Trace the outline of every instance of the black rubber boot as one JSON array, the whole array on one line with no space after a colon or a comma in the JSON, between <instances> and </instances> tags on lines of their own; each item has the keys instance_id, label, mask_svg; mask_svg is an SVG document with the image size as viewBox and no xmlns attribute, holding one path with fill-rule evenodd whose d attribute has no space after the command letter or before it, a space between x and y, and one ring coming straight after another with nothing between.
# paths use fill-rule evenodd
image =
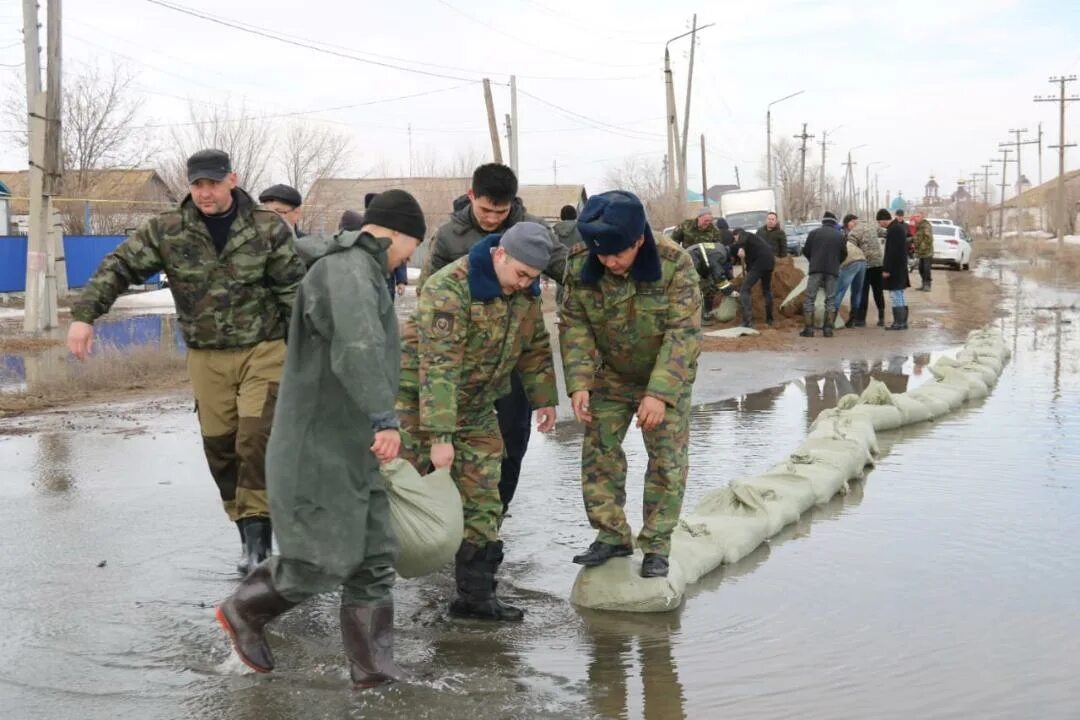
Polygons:
<instances>
[{"instance_id":1,"label":"black rubber boot","mask_svg":"<svg viewBox=\"0 0 1080 720\"><path fill-rule=\"evenodd\" d=\"M273 656L263 632L265 625L297 604L287 600L278 593L274 588L268 564L261 564L251 571L232 594L217 609L215 615L218 622L228 635L240 659L248 666L258 672L270 672L274 666Z\"/></svg>"},{"instance_id":2,"label":"black rubber boot","mask_svg":"<svg viewBox=\"0 0 1080 720\"><path fill-rule=\"evenodd\" d=\"M251 567L248 560L245 538L243 525L241 521L235 522L241 541L240 557L237 562L236 568L239 573L245 575L250 571Z\"/></svg>"},{"instance_id":3,"label":"black rubber boot","mask_svg":"<svg viewBox=\"0 0 1080 720\"><path fill-rule=\"evenodd\" d=\"M823 326L823 337L829 338L834 336L835 317L835 313L826 313L825 320Z\"/></svg>"},{"instance_id":4,"label":"black rubber boot","mask_svg":"<svg viewBox=\"0 0 1080 720\"><path fill-rule=\"evenodd\" d=\"M524 620L524 612L520 609L502 602L496 595L497 584L495 580L496 572L503 559L503 543L499 541L481 547L464 541L455 558L455 576L457 588L457 595L450 605L449 612L452 617L515 622Z\"/></svg>"},{"instance_id":5,"label":"black rubber boot","mask_svg":"<svg viewBox=\"0 0 1080 720\"><path fill-rule=\"evenodd\" d=\"M393 624L394 612L393 599L371 606L355 607L341 606L340 620L343 643L350 666L350 673L354 689L366 689L387 683L406 679L406 673L399 668L393 659Z\"/></svg>"},{"instance_id":6,"label":"black rubber boot","mask_svg":"<svg viewBox=\"0 0 1080 720\"><path fill-rule=\"evenodd\" d=\"M799 334L800 337L813 338L815 334L814 328L812 324L808 323L804 327L804 328Z\"/></svg>"},{"instance_id":7,"label":"black rubber boot","mask_svg":"<svg viewBox=\"0 0 1080 720\"><path fill-rule=\"evenodd\" d=\"M626 557L632 555L633 551L631 547L623 545L613 545L597 541L592 543L586 552L573 557L573 562L588 567L595 567L603 564L613 557Z\"/></svg>"},{"instance_id":8,"label":"black rubber boot","mask_svg":"<svg viewBox=\"0 0 1080 720\"><path fill-rule=\"evenodd\" d=\"M909 312L910 306L906 306L901 309L901 317L900 321L901 325L900 330L908 330L908 322Z\"/></svg>"},{"instance_id":9,"label":"black rubber boot","mask_svg":"<svg viewBox=\"0 0 1080 720\"><path fill-rule=\"evenodd\" d=\"M893 307L893 324L885 328L888 331L896 331L906 329L906 307Z\"/></svg>"},{"instance_id":10,"label":"black rubber boot","mask_svg":"<svg viewBox=\"0 0 1080 720\"><path fill-rule=\"evenodd\" d=\"M269 557L271 553L272 531L271 521L268 516L243 518L239 522L242 528L244 540L244 547L246 552L249 568L254 568Z\"/></svg>"},{"instance_id":11,"label":"black rubber boot","mask_svg":"<svg viewBox=\"0 0 1080 720\"><path fill-rule=\"evenodd\" d=\"M645 553L640 573L642 578L667 577L669 570L669 562L667 557L653 553Z\"/></svg>"},{"instance_id":12,"label":"black rubber boot","mask_svg":"<svg viewBox=\"0 0 1080 720\"><path fill-rule=\"evenodd\" d=\"M845 324L845 328L849 328L848 329L856 327L858 322L857 319L857 313L853 312L849 317Z\"/></svg>"}]
</instances>

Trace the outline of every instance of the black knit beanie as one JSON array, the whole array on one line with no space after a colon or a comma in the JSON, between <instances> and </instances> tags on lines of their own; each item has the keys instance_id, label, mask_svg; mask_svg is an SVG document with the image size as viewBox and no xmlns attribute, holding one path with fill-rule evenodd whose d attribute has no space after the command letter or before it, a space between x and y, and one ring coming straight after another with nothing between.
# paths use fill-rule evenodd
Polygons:
<instances>
[{"instance_id":1,"label":"black knit beanie","mask_svg":"<svg viewBox=\"0 0 1080 720\"><path fill-rule=\"evenodd\" d=\"M836 221L837 219L836 214L831 211L825 211L823 215L823 219L831 220Z\"/></svg>"},{"instance_id":2,"label":"black knit beanie","mask_svg":"<svg viewBox=\"0 0 1080 720\"><path fill-rule=\"evenodd\" d=\"M390 189L372 199L364 214L364 224L375 224L404 234L422 241L426 234L426 224L422 209L416 199L409 193L400 189Z\"/></svg>"},{"instance_id":3,"label":"black knit beanie","mask_svg":"<svg viewBox=\"0 0 1080 720\"><path fill-rule=\"evenodd\" d=\"M876 221L891 221L892 217L888 210L884 209L879 209L876 214Z\"/></svg>"},{"instance_id":4,"label":"black knit beanie","mask_svg":"<svg viewBox=\"0 0 1080 720\"><path fill-rule=\"evenodd\" d=\"M846 228L849 223L853 220L859 219L857 215L850 213L844 216L842 223L842 225Z\"/></svg>"}]
</instances>

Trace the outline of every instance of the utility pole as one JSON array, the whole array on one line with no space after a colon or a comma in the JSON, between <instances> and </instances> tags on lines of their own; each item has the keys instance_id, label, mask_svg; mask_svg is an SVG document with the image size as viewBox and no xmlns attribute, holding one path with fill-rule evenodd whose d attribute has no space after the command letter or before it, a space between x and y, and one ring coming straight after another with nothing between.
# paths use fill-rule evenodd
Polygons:
<instances>
[{"instance_id":1,"label":"utility pole","mask_svg":"<svg viewBox=\"0 0 1080 720\"><path fill-rule=\"evenodd\" d=\"M491 143L492 144L493 158L495 163L501 163L503 162L500 142L495 113L490 81L488 78L483 78L483 89Z\"/></svg>"},{"instance_id":2,"label":"utility pole","mask_svg":"<svg viewBox=\"0 0 1080 720\"><path fill-rule=\"evenodd\" d=\"M696 44L697 21L695 12L692 19L691 44L688 70L687 93L684 114L682 141L679 164L680 170L680 176L678 206L681 210L685 206L687 193L687 160L689 125L689 119L691 103L693 70Z\"/></svg>"},{"instance_id":3,"label":"utility pole","mask_svg":"<svg viewBox=\"0 0 1080 720\"><path fill-rule=\"evenodd\" d=\"M736 180L736 186L741 189L741 183L738 166L736 164L734 167L734 172Z\"/></svg>"},{"instance_id":4,"label":"utility pole","mask_svg":"<svg viewBox=\"0 0 1080 720\"><path fill-rule=\"evenodd\" d=\"M1008 187L1007 178L1007 163L1010 162L1009 157L1010 149L1006 147L999 150L1003 154L1002 161L1001 184L998 186L1001 187L1001 202L999 205L999 220L998 237L999 241L1003 239L1005 194Z\"/></svg>"},{"instance_id":5,"label":"utility pole","mask_svg":"<svg viewBox=\"0 0 1080 720\"><path fill-rule=\"evenodd\" d=\"M513 146L513 134L512 119L510 113L504 114L505 130L505 134L507 145L507 153L508 159L512 159L514 151Z\"/></svg>"},{"instance_id":6,"label":"utility pole","mask_svg":"<svg viewBox=\"0 0 1080 720\"><path fill-rule=\"evenodd\" d=\"M409 165L409 176L413 177L414 173L413 146L411 123L407 124L408 134Z\"/></svg>"},{"instance_id":7,"label":"utility pole","mask_svg":"<svg viewBox=\"0 0 1080 720\"><path fill-rule=\"evenodd\" d=\"M1076 81L1078 76L1072 75L1066 76L1050 77L1050 82L1059 84L1059 94L1057 98L1051 97L1036 97L1035 102L1059 102L1059 142L1057 146L1047 146L1059 150L1059 167L1056 202L1057 206L1057 235L1059 248L1064 246L1064 238L1067 221L1067 215L1065 187L1065 149L1076 144L1065 144L1065 103L1080 100L1078 96L1066 97L1066 83Z\"/></svg>"},{"instance_id":8,"label":"utility pole","mask_svg":"<svg viewBox=\"0 0 1080 720\"><path fill-rule=\"evenodd\" d=\"M822 130L822 139L820 143L821 147L821 160L819 184L820 207L818 214L819 218L824 213L826 204L825 192L826 184L826 149L828 145L827 137L830 130Z\"/></svg>"},{"instance_id":9,"label":"utility pole","mask_svg":"<svg viewBox=\"0 0 1080 720\"><path fill-rule=\"evenodd\" d=\"M1043 137L1042 122L1040 121L1037 127L1038 159L1038 186L1042 192L1041 199L1039 206L1039 212L1040 216L1039 221L1040 223L1039 230L1045 230L1045 219L1044 215L1045 201L1045 192L1042 191L1043 177Z\"/></svg>"},{"instance_id":10,"label":"utility pole","mask_svg":"<svg viewBox=\"0 0 1080 720\"><path fill-rule=\"evenodd\" d=\"M983 201L989 208L992 203L990 192L989 178L992 176L996 177L998 173L991 173L990 170L993 166L990 164L985 164L980 167L983 169L984 181L984 192Z\"/></svg>"},{"instance_id":11,"label":"utility pole","mask_svg":"<svg viewBox=\"0 0 1080 720\"><path fill-rule=\"evenodd\" d=\"M553 184L557 186L558 185L557 164L557 159L553 161Z\"/></svg>"},{"instance_id":12,"label":"utility pole","mask_svg":"<svg viewBox=\"0 0 1080 720\"><path fill-rule=\"evenodd\" d=\"M519 175L519 116L517 106L517 95L516 76L510 75L511 113L510 112L511 121L510 162L510 167L514 171L515 175Z\"/></svg>"},{"instance_id":13,"label":"utility pole","mask_svg":"<svg viewBox=\"0 0 1080 720\"><path fill-rule=\"evenodd\" d=\"M28 116L30 129L28 186L29 206L29 227L26 277L24 331L28 333L38 333L58 326L55 276L55 251L51 251L48 227L52 215L50 197L46 194L56 183L58 164L50 167L47 161L48 110L50 103L47 96L49 90L59 91L59 87L42 89L41 83L38 11L36 0L23 0L24 42ZM54 47L49 48L49 63L53 62ZM55 21L59 29L59 10L57 6ZM55 48L57 65L59 66L59 48ZM58 99L53 101L53 106L59 108ZM57 115L52 121L60 122Z\"/></svg>"},{"instance_id":14,"label":"utility pole","mask_svg":"<svg viewBox=\"0 0 1080 720\"><path fill-rule=\"evenodd\" d=\"M62 194L61 122L62 118L62 84L61 77L62 53L61 0L47 0L47 28L46 109L45 162L45 194L49 197L46 219L48 225L49 249L49 268L53 275L55 285L54 306L59 306L55 298L64 297L68 294L66 262L63 240L63 224L52 198Z\"/></svg>"},{"instance_id":15,"label":"utility pole","mask_svg":"<svg viewBox=\"0 0 1080 720\"><path fill-rule=\"evenodd\" d=\"M670 63L670 51L665 47L664 63L666 118L667 144L666 172L665 177L666 186L665 191L670 195L676 187L675 153L679 143L678 134L677 111L676 113L673 79Z\"/></svg>"},{"instance_id":16,"label":"utility pole","mask_svg":"<svg viewBox=\"0 0 1080 720\"><path fill-rule=\"evenodd\" d=\"M806 133L807 123L803 123L802 134L793 136L797 139L801 139L800 164L800 220L805 221L807 216L808 208L805 180L805 165L807 140L816 136Z\"/></svg>"},{"instance_id":17,"label":"utility pole","mask_svg":"<svg viewBox=\"0 0 1080 720\"><path fill-rule=\"evenodd\" d=\"M708 188L706 162L706 152L705 137L702 133L700 137L701 161L702 187L702 193L703 197L702 202L703 207L708 208L709 206Z\"/></svg>"},{"instance_id":18,"label":"utility pole","mask_svg":"<svg viewBox=\"0 0 1080 720\"><path fill-rule=\"evenodd\" d=\"M853 166L857 164L851 160L851 151L847 154L848 160L842 164L846 166L844 181L844 185L841 203L846 205L846 211L850 213L850 207L855 203L855 191L853 170Z\"/></svg>"},{"instance_id":19,"label":"utility pole","mask_svg":"<svg viewBox=\"0 0 1080 720\"><path fill-rule=\"evenodd\" d=\"M1026 129L1010 129L1009 132L1015 134L1015 141L1010 143L999 143L999 146L1015 145L1017 169L1017 195L1016 199L1017 211L1017 237L1018 239L1022 236L1025 215L1022 164L1022 145L1026 145L1035 144L1035 141L1021 141L1021 135L1029 131Z\"/></svg>"}]
</instances>

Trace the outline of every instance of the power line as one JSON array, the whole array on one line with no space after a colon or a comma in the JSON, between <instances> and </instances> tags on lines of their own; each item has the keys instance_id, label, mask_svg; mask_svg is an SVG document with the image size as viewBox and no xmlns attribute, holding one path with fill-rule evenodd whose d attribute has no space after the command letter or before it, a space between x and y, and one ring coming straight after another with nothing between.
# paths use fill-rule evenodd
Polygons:
<instances>
[{"instance_id":1,"label":"power line","mask_svg":"<svg viewBox=\"0 0 1080 720\"><path fill-rule=\"evenodd\" d=\"M551 108L577 119L590 123L598 129L606 128L614 134L637 140L650 140L661 137L658 133L648 133L612 124L581 114L558 105L519 88L519 93Z\"/></svg>"},{"instance_id":2,"label":"power line","mask_svg":"<svg viewBox=\"0 0 1080 720\"><path fill-rule=\"evenodd\" d=\"M555 51L550 48L533 43L528 40L509 33L486 21L458 8L446 0L437 0L438 3L473 22L520 43L540 50L549 54L579 62L608 67L625 68L645 67L652 64L641 64L635 65L602 63L591 59L568 55Z\"/></svg>"},{"instance_id":3,"label":"power line","mask_svg":"<svg viewBox=\"0 0 1080 720\"><path fill-rule=\"evenodd\" d=\"M325 54L366 64L432 77L471 82L477 82L480 78L471 78L443 73L428 71L362 57L352 54L318 46L310 42L293 39L277 33L252 26L247 26L231 21L160 0L144 0L147 2L183 14L254 35Z\"/></svg>"}]
</instances>

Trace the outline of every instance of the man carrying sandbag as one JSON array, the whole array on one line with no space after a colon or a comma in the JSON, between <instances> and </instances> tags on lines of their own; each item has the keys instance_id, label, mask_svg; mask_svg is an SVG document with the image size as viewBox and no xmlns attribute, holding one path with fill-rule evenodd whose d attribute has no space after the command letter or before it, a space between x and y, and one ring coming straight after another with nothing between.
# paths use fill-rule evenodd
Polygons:
<instances>
[{"instance_id":1,"label":"man carrying sandbag","mask_svg":"<svg viewBox=\"0 0 1080 720\"><path fill-rule=\"evenodd\" d=\"M591 197L581 214L578 228L585 242L569 257L566 275L567 292L561 310L560 341L567 388L576 418L586 426L582 452L582 485L586 512L598 535L587 551L573 558L577 564L597 567L613 557L632 555L632 535L624 513L627 462L621 444L635 414L649 455L644 494L644 524L637 541L644 554L642 577L666 577L672 535L680 513L687 474L690 398L701 342L701 295L694 266L688 254L666 238L655 241L640 200L630 192L614 191Z\"/></svg>"},{"instance_id":2,"label":"man carrying sandbag","mask_svg":"<svg viewBox=\"0 0 1080 720\"><path fill-rule=\"evenodd\" d=\"M378 467L397 456L400 444L395 406L400 364L398 324L385 282L389 269L407 260L425 236L425 220L418 202L403 190L388 190L372 200L360 232L341 232L321 246L323 255L313 261L299 288L288 334L289 342L276 410L277 418L267 451L268 488L280 555L258 565L215 613L242 660L257 672L269 672L275 664L263 632L266 623L315 594L343 586L340 616L343 640L355 688L372 687L402 676L392 657L394 563L397 552L386 489Z\"/></svg>"},{"instance_id":3,"label":"man carrying sandbag","mask_svg":"<svg viewBox=\"0 0 1080 720\"><path fill-rule=\"evenodd\" d=\"M461 494L464 517L464 537L455 558L456 596L449 608L451 616L520 622L524 611L502 602L496 595L495 575L503 559L503 542L498 538L503 509L499 488L503 443L494 402L510 392L511 374L519 371L529 404L535 409L540 433L554 428L557 393L551 347L541 308L539 277L557 249L546 226L523 220L501 234L492 234L476 243L466 255L433 274L421 288L416 315L405 326L402 346L402 379L397 406L402 425L402 456L423 473L430 463L437 468L449 467Z\"/></svg>"}]
</instances>

